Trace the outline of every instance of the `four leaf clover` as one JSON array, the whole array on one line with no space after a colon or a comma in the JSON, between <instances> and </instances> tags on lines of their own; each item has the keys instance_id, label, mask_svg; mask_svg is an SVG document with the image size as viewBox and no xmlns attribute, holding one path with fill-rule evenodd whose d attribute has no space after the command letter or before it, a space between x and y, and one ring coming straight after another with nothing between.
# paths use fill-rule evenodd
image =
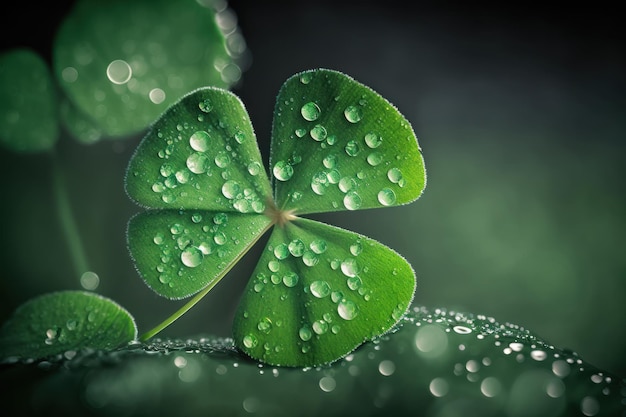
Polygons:
<instances>
[{"instance_id":1,"label":"four leaf clover","mask_svg":"<svg viewBox=\"0 0 626 417\"><path fill-rule=\"evenodd\" d=\"M174 300L194 296L179 315L204 296L267 231L272 231L243 295L233 323L234 344L251 357L276 366L314 366L338 360L363 343L391 330L407 310L414 296L416 280L412 267L398 253L371 238L300 216L305 214L397 206L417 200L426 185L422 154L411 126L392 104L368 87L339 72L323 68L297 73L285 82L277 97L271 138L270 181L264 168L252 126L244 106L235 94L212 86L192 91L166 111L140 143L129 164L126 179L127 195L147 210L134 216L128 224L128 245L137 270L148 286L160 295ZM155 334L176 318L177 314L146 336Z\"/></svg>"}]
</instances>

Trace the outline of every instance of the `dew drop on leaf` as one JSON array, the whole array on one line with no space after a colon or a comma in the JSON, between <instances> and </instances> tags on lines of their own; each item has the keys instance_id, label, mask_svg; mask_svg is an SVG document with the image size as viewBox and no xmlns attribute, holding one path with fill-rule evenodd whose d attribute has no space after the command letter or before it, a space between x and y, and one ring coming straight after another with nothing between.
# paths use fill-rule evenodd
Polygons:
<instances>
[{"instance_id":1,"label":"dew drop on leaf","mask_svg":"<svg viewBox=\"0 0 626 417\"><path fill-rule=\"evenodd\" d=\"M211 112L213 108L213 104L212 103L209 99L206 99L199 102L199 109L205 113L207 113Z\"/></svg>"},{"instance_id":2,"label":"dew drop on leaf","mask_svg":"<svg viewBox=\"0 0 626 417\"><path fill-rule=\"evenodd\" d=\"M314 121L318 119L321 113L321 110L318 105L313 102L309 102L305 104L304 104L301 109L301 114L304 119L308 121Z\"/></svg>"},{"instance_id":3,"label":"dew drop on leaf","mask_svg":"<svg viewBox=\"0 0 626 417\"><path fill-rule=\"evenodd\" d=\"M354 302L347 300L343 300L339 302L337 309L339 316L345 320L353 320L357 316L358 312L358 306Z\"/></svg>"},{"instance_id":4,"label":"dew drop on leaf","mask_svg":"<svg viewBox=\"0 0 626 417\"><path fill-rule=\"evenodd\" d=\"M315 297L319 298L323 298L329 295L331 291L329 284L325 281L321 280L318 280L311 283L309 288L311 292Z\"/></svg>"},{"instance_id":5,"label":"dew drop on leaf","mask_svg":"<svg viewBox=\"0 0 626 417\"><path fill-rule=\"evenodd\" d=\"M188 246L182 251L181 256L181 260L184 265L191 268L196 267L202 263L203 257L203 253L199 248L192 246Z\"/></svg>"},{"instance_id":6,"label":"dew drop on leaf","mask_svg":"<svg viewBox=\"0 0 626 417\"><path fill-rule=\"evenodd\" d=\"M293 175L294 171L292 165L285 161L279 161L274 165L273 172L275 178L281 181L286 181L290 179Z\"/></svg>"},{"instance_id":7,"label":"dew drop on leaf","mask_svg":"<svg viewBox=\"0 0 626 417\"><path fill-rule=\"evenodd\" d=\"M289 243L288 248L288 249L292 256L297 257L301 257L303 254L305 249L305 245L303 241L299 239L294 239Z\"/></svg>"},{"instance_id":8,"label":"dew drop on leaf","mask_svg":"<svg viewBox=\"0 0 626 417\"><path fill-rule=\"evenodd\" d=\"M248 173L253 176L254 176L258 175L261 171L262 170L262 166L258 162L254 161L252 162L250 162L247 167Z\"/></svg>"},{"instance_id":9,"label":"dew drop on leaf","mask_svg":"<svg viewBox=\"0 0 626 417\"><path fill-rule=\"evenodd\" d=\"M313 74L311 73L304 73L300 75L300 82L303 84L307 84L312 80Z\"/></svg>"},{"instance_id":10,"label":"dew drop on leaf","mask_svg":"<svg viewBox=\"0 0 626 417\"><path fill-rule=\"evenodd\" d=\"M191 148L197 151L202 152L206 152L209 147L209 142L210 138L208 133L205 131L197 131L190 137L189 141Z\"/></svg>"},{"instance_id":11,"label":"dew drop on leaf","mask_svg":"<svg viewBox=\"0 0 626 417\"><path fill-rule=\"evenodd\" d=\"M362 118L362 112L360 108L352 105L347 107L344 111L344 115L347 121L351 123L355 123L359 122Z\"/></svg>"},{"instance_id":12,"label":"dew drop on leaf","mask_svg":"<svg viewBox=\"0 0 626 417\"><path fill-rule=\"evenodd\" d=\"M357 142L353 140L350 140L346 145L344 149L345 149L346 154L352 157L357 156L360 151L360 148Z\"/></svg>"},{"instance_id":13,"label":"dew drop on leaf","mask_svg":"<svg viewBox=\"0 0 626 417\"><path fill-rule=\"evenodd\" d=\"M387 206L393 205L396 201L396 197L395 193L392 189L388 188L385 188L380 191L379 192L377 196L378 200L382 205Z\"/></svg>"},{"instance_id":14,"label":"dew drop on leaf","mask_svg":"<svg viewBox=\"0 0 626 417\"><path fill-rule=\"evenodd\" d=\"M298 275L294 272L289 272L285 275L284 275L282 280L284 285L288 287L293 287L298 283L299 279Z\"/></svg>"},{"instance_id":15,"label":"dew drop on leaf","mask_svg":"<svg viewBox=\"0 0 626 417\"><path fill-rule=\"evenodd\" d=\"M222 193L226 198L230 199L234 199L241 191L241 189L240 184L233 180L229 180L224 183L222 187Z\"/></svg>"},{"instance_id":16,"label":"dew drop on leaf","mask_svg":"<svg viewBox=\"0 0 626 417\"><path fill-rule=\"evenodd\" d=\"M364 138L365 142L368 147L373 149L379 147L382 143L382 138L376 134L371 132L367 134L366 134Z\"/></svg>"},{"instance_id":17,"label":"dew drop on leaf","mask_svg":"<svg viewBox=\"0 0 626 417\"><path fill-rule=\"evenodd\" d=\"M187 168L193 173L197 174L201 174L206 172L208 168L209 163L209 159L204 154L198 153L193 153L187 158L186 163Z\"/></svg>"},{"instance_id":18,"label":"dew drop on leaf","mask_svg":"<svg viewBox=\"0 0 626 417\"><path fill-rule=\"evenodd\" d=\"M253 348L257 346L258 344L258 339L253 334L249 334L245 336L244 335L243 342L244 346L248 348Z\"/></svg>"},{"instance_id":19,"label":"dew drop on leaf","mask_svg":"<svg viewBox=\"0 0 626 417\"><path fill-rule=\"evenodd\" d=\"M325 127L319 124L317 124L311 129L310 134L312 138L316 141L321 142L325 140L327 136L327 131Z\"/></svg>"},{"instance_id":20,"label":"dew drop on leaf","mask_svg":"<svg viewBox=\"0 0 626 417\"><path fill-rule=\"evenodd\" d=\"M316 254L321 254L325 252L327 248L327 242L321 239L314 239L309 245L310 249Z\"/></svg>"},{"instance_id":21,"label":"dew drop on leaf","mask_svg":"<svg viewBox=\"0 0 626 417\"><path fill-rule=\"evenodd\" d=\"M328 330L328 323L327 323L323 320L317 320L313 323L312 328L313 330L316 334L321 335L327 332Z\"/></svg>"},{"instance_id":22,"label":"dew drop on leaf","mask_svg":"<svg viewBox=\"0 0 626 417\"><path fill-rule=\"evenodd\" d=\"M351 210L355 210L359 209L362 203L362 200L360 196L354 191L349 191L344 197L343 202L346 209Z\"/></svg>"},{"instance_id":23,"label":"dew drop on leaf","mask_svg":"<svg viewBox=\"0 0 626 417\"><path fill-rule=\"evenodd\" d=\"M311 329L306 326L304 326L300 328L298 333L301 340L306 341L310 340L312 336L312 334Z\"/></svg>"}]
</instances>

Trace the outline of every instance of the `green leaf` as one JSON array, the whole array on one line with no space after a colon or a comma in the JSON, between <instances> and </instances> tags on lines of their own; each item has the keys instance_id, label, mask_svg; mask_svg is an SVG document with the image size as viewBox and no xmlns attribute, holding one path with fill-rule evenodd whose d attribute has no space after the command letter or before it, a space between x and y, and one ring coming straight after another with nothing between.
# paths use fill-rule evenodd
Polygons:
<instances>
[{"instance_id":1,"label":"green leaf","mask_svg":"<svg viewBox=\"0 0 626 417\"><path fill-rule=\"evenodd\" d=\"M215 10L205 2L158 0L79 0L61 25L54 40L53 67L61 87L76 107L97 124L105 135L112 137L126 136L143 130L150 124L170 105L190 91L203 86L213 86L228 88L240 78L241 71L235 59L241 54L242 41L235 28L229 27L231 34L223 34L217 23Z\"/></svg>"},{"instance_id":2,"label":"green leaf","mask_svg":"<svg viewBox=\"0 0 626 417\"><path fill-rule=\"evenodd\" d=\"M215 285L223 275L225 270L229 270L258 239L270 225L270 219L263 215L254 215L207 211L154 210L139 214L130 220L128 228L128 243L137 269L149 287L162 296L173 299L185 298L199 291L209 285Z\"/></svg>"},{"instance_id":3,"label":"green leaf","mask_svg":"<svg viewBox=\"0 0 626 417\"><path fill-rule=\"evenodd\" d=\"M339 72L321 69L302 72L291 77L282 87L277 99L273 126L271 162L275 200L281 210L292 210L298 214L383 207L409 203L420 196L425 186L425 170L422 156L414 133L410 124L394 106L370 88Z\"/></svg>"},{"instance_id":4,"label":"green leaf","mask_svg":"<svg viewBox=\"0 0 626 417\"><path fill-rule=\"evenodd\" d=\"M190 296L208 285L214 285L270 226L272 220L263 214L271 194L270 186L247 112L239 99L228 91L207 87L190 93L173 106L157 121L138 147L129 164L126 179L126 191L138 203L149 208L165 209L135 217L129 224L128 231L129 248L138 270L148 285L159 294L169 298L182 298Z\"/></svg>"},{"instance_id":5,"label":"green leaf","mask_svg":"<svg viewBox=\"0 0 626 417\"><path fill-rule=\"evenodd\" d=\"M0 55L0 116L0 144L13 151L20 152L37 152L51 150L57 141L59 133L55 91L50 71L45 61L36 53L28 49L13 49Z\"/></svg>"},{"instance_id":6,"label":"green leaf","mask_svg":"<svg viewBox=\"0 0 626 417\"><path fill-rule=\"evenodd\" d=\"M294 366L314 366L332 362L346 355L364 342L387 332L406 312L412 300L415 289L415 277L412 268L400 255L378 242L355 233L306 219L298 219L282 227L275 228L240 302L233 327L235 344L251 357L273 365Z\"/></svg>"},{"instance_id":7,"label":"green leaf","mask_svg":"<svg viewBox=\"0 0 626 417\"><path fill-rule=\"evenodd\" d=\"M133 318L126 310L111 300L93 293L78 291L64 291L42 295L30 300L17 308L13 314L0 330L0 357L42 358L63 353L70 350L76 351L84 348L105 349L113 349L137 338L137 329Z\"/></svg>"}]
</instances>

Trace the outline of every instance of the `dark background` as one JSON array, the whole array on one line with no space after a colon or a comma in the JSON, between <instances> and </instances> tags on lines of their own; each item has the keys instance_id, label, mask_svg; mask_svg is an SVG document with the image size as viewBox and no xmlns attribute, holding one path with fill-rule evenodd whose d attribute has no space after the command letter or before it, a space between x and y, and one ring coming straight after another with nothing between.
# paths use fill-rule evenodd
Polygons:
<instances>
[{"instance_id":1,"label":"dark background","mask_svg":"<svg viewBox=\"0 0 626 417\"><path fill-rule=\"evenodd\" d=\"M248 45L250 64L234 92L242 98L253 122L264 158L267 162L274 99L282 83L295 72L320 67L338 70L373 88L399 108L412 124L423 148L428 176L426 191L418 201L404 207L322 215L315 217L375 238L403 254L416 270L418 282L415 304L483 314L528 328L558 347L571 349L596 366L626 377L626 335L623 330L626 314L626 163L626 53L620 13L606 3L567 7L466 5L461 3L373 1L277 2L233 1L229 3ZM64 136L57 147L68 181L68 189L90 267L101 279L97 292L118 302L134 314L141 332L149 330L182 304L161 299L149 290L134 271L125 246L124 232L128 218L140 209L129 201L122 188L125 167L141 135L132 138L83 146ZM0 320L29 297L56 290L80 288L59 224L51 189L50 160L47 155L20 156L0 149L0 176L3 180L0 210ZM54 33L73 2L19 2L1 13L1 50L21 46L33 47L49 62ZM188 336L202 332L229 337L233 310L254 263L258 246L196 307L164 333L171 336Z\"/></svg>"}]
</instances>

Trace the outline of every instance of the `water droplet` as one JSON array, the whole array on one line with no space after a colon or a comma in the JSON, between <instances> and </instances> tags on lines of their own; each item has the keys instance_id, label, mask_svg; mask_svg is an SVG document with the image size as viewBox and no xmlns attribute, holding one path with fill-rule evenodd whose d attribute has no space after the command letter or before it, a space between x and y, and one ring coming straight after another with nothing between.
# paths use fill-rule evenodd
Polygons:
<instances>
[{"instance_id":1,"label":"water droplet","mask_svg":"<svg viewBox=\"0 0 626 417\"><path fill-rule=\"evenodd\" d=\"M318 119L321 113L321 110L318 105L313 102L309 102L305 104L304 104L301 109L301 114L304 119L308 121L313 121Z\"/></svg>"},{"instance_id":2,"label":"water droplet","mask_svg":"<svg viewBox=\"0 0 626 417\"><path fill-rule=\"evenodd\" d=\"M106 73L108 78L112 83L120 85L127 83L131 79L132 75L132 69L126 61L118 59L113 61L107 66Z\"/></svg>"},{"instance_id":3,"label":"water droplet","mask_svg":"<svg viewBox=\"0 0 626 417\"><path fill-rule=\"evenodd\" d=\"M379 192L377 196L378 200L382 205L387 206L393 205L396 201L396 195L394 191L389 188L385 188L380 191Z\"/></svg>"},{"instance_id":4,"label":"water droplet","mask_svg":"<svg viewBox=\"0 0 626 417\"><path fill-rule=\"evenodd\" d=\"M350 191L344 196L343 203L347 210L355 210L359 209L362 203L361 197L354 191Z\"/></svg>"},{"instance_id":5,"label":"water droplet","mask_svg":"<svg viewBox=\"0 0 626 417\"><path fill-rule=\"evenodd\" d=\"M313 323L312 328L315 333L319 335L325 334L328 330L328 323L323 320L318 320Z\"/></svg>"},{"instance_id":6,"label":"water droplet","mask_svg":"<svg viewBox=\"0 0 626 417\"><path fill-rule=\"evenodd\" d=\"M209 99L205 99L201 101L200 101L198 106L201 111L205 113L209 113L213 109L213 105L211 101Z\"/></svg>"},{"instance_id":7,"label":"water droplet","mask_svg":"<svg viewBox=\"0 0 626 417\"><path fill-rule=\"evenodd\" d=\"M189 138L189 143L192 149L196 151L202 152L206 152L209 148L209 142L210 138L209 134L205 131L197 131Z\"/></svg>"},{"instance_id":8,"label":"water droplet","mask_svg":"<svg viewBox=\"0 0 626 417\"><path fill-rule=\"evenodd\" d=\"M351 123L355 123L359 122L362 118L362 111L359 107L351 105L344 110L344 115L347 121Z\"/></svg>"},{"instance_id":9,"label":"water droplet","mask_svg":"<svg viewBox=\"0 0 626 417\"><path fill-rule=\"evenodd\" d=\"M233 180L229 180L224 183L222 187L222 193L225 197L229 199L233 199L238 196L241 191L241 189L240 184Z\"/></svg>"},{"instance_id":10,"label":"water droplet","mask_svg":"<svg viewBox=\"0 0 626 417\"><path fill-rule=\"evenodd\" d=\"M356 187L356 181L352 178L348 177L344 177L342 178L341 178L338 184L339 189L344 193L346 193L352 189Z\"/></svg>"},{"instance_id":11,"label":"water droplet","mask_svg":"<svg viewBox=\"0 0 626 417\"><path fill-rule=\"evenodd\" d=\"M214 242L218 245L224 245L227 241L227 236L222 232L216 232L213 238Z\"/></svg>"},{"instance_id":12,"label":"water droplet","mask_svg":"<svg viewBox=\"0 0 626 417\"><path fill-rule=\"evenodd\" d=\"M458 334L468 334L472 332L473 331L469 328L465 326L459 325L457 325L453 327L453 331Z\"/></svg>"},{"instance_id":13,"label":"water droplet","mask_svg":"<svg viewBox=\"0 0 626 417\"><path fill-rule=\"evenodd\" d=\"M157 193L161 193L162 192L167 189L166 188L165 185L161 182L157 182L152 185L152 190Z\"/></svg>"},{"instance_id":14,"label":"water droplet","mask_svg":"<svg viewBox=\"0 0 626 417\"><path fill-rule=\"evenodd\" d=\"M319 259L316 253L311 250L305 250L302 257L302 260L305 265L311 267L315 266L319 261Z\"/></svg>"},{"instance_id":15,"label":"water droplet","mask_svg":"<svg viewBox=\"0 0 626 417\"><path fill-rule=\"evenodd\" d=\"M280 268L280 264L278 261L272 260L268 262L268 269L273 272L277 272Z\"/></svg>"},{"instance_id":16,"label":"water droplet","mask_svg":"<svg viewBox=\"0 0 626 417\"><path fill-rule=\"evenodd\" d=\"M164 236L162 233L158 233L154 236L153 241L154 243L158 245L159 245L163 244L164 240Z\"/></svg>"},{"instance_id":17,"label":"water droplet","mask_svg":"<svg viewBox=\"0 0 626 417\"><path fill-rule=\"evenodd\" d=\"M337 310L340 317L346 320L353 320L357 316L358 312L358 306L354 302L347 300L341 300L338 305Z\"/></svg>"},{"instance_id":18,"label":"water droplet","mask_svg":"<svg viewBox=\"0 0 626 417\"><path fill-rule=\"evenodd\" d=\"M214 224L219 225L225 224L228 220L228 215L225 213L217 213L213 218L213 220Z\"/></svg>"},{"instance_id":19,"label":"water droplet","mask_svg":"<svg viewBox=\"0 0 626 417\"><path fill-rule=\"evenodd\" d=\"M532 359L536 360L537 361L542 361L546 359L547 358L547 354L545 351L536 349L536 350L531 351L530 355Z\"/></svg>"},{"instance_id":20,"label":"water droplet","mask_svg":"<svg viewBox=\"0 0 626 417\"><path fill-rule=\"evenodd\" d=\"M304 327L300 328L298 333L301 340L306 341L310 340L312 336L312 334L311 329L306 326L302 326Z\"/></svg>"},{"instance_id":21,"label":"water droplet","mask_svg":"<svg viewBox=\"0 0 626 417\"><path fill-rule=\"evenodd\" d=\"M310 134L313 139L319 142L320 142L325 140L327 136L327 131L325 127L319 124L317 124L311 129Z\"/></svg>"},{"instance_id":22,"label":"water droplet","mask_svg":"<svg viewBox=\"0 0 626 417\"><path fill-rule=\"evenodd\" d=\"M199 213L193 213L191 217L191 221L196 224L202 221L202 215Z\"/></svg>"},{"instance_id":23,"label":"water droplet","mask_svg":"<svg viewBox=\"0 0 626 417\"><path fill-rule=\"evenodd\" d=\"M185 184L189 181L190 177L190 173L187 169L184 169L177 171L175 175L176 180L181 184Z\"/></svg>"},{"instance_id":24,"label":"water droplet","mask_svg":"<svg viewBox=\"0 0 626 417\"><path fill-rule=\"evenodd\" d=\"M366 159L368 163L372 166L376 166L383 162L383 157L381 153L377 152L373 152L368 155Z\"/></svg>"},{"instance_id":25,"label":"water droplet","mask_svg":"<svg viewBox=\"0 0 626 417\"><path fill-rule=\"evenodd\" d=\"M481 383L480 388L481 392L484 396L489 398L494 397L499 394L502 390L502 386L499 380L495 377L486 377Z\"/></svg>"},{"instance_id":26,"label":"water droplet","mask_svg":"<svg viewBox=\"0 0 626 417\"><path fill-rule=\"evenodd\" d=\"M209 164L209 160L207 156L201 153L193 153L187 158L186 163L187 168L193 173L197 174L201 174L206 172L208 168Z\"/></svg>"},{"instance_id":27,"label":"water droplet","mask_svg":"<svg viewBox=\"0 0 626 417\"><path fill-rule=\"evenodd\" d=\"M261 164L255 161L251 162L250 162L247 167L248 172L250 175L255 176L259 174L261 172L262 168Z\"/></svg>"},{"instance_id":28,"label":"water droplet","mask_svg":"<svg viewBox=\"0 0 626 417\"><path fill-rule=\"evenodd\" d=\"M309 246L312 251L316 254L321 254L325 252L327 248L327 242L321 239L316 239L311 242Z\"/></svg>"},{"instance_id":29,"label":"water droplet","mask_svg":"<svg viewBox=\"0 0 626 417\"><path fill-rule=\"evenodd\" d=\"M192 246L188 246L182 251L181 256L181 260L184 265L191 268L196 267L202 262L203 256L203 252L199 248Z\"/></svg>"},{"instance_id":30,"label":"water droplet","mask_svg":"<svg viewBox=\"0 0 626 417\"><path fill-rule=\"evenodd\" d=\"M429 389L432 395L436 397L443 397L448 393L449 389L449 384L444 378L438 377L432 380L429 385Z\"/></svg>"},{"instance_id":31,"label":"water droplet","mask_svg":"<svg viewBox=\"0 0 626 417\"><path fill-rule=\"evenodd\" d=\"M256 347L258 344L258 339L253 334L249 334L243 337L243 343L245 347L250 349Z\"/></svg>"},{"instance_id":32,"label":"water droplet","mask_svg":"<svg viewBox=\"0 0 626 417\"><path fill-rule=\"evenodd\" d=\"M399 183L402 178L403 178L400 169L396 168L392 168L387 172L387 176L389 180L393 183Z\"/></svg>"},{"instance_id":33,"label":"water droplet","mask_svg":"<svg viewBox=\"0 0 626 417\"><path fill-rule=\"evenodd\" d=\"M292 256L297 257L301 257L303 254L305 249L305 245L303 241L299 239L295 239L289 243L288 248Z\"/></svg>"},{"instance_id":34,"label":"water droplet","mask_svg":"<svg viewBox=\"0 0 626 417\"><path fill-rule=\"evenodd\" d=\"M360 288L362 284L362 281L358 275L348 278L346 282L349 289L354 290L356 290Z\"/></svg>"},{"instance_id":35,"label":"water droplet","mask_svg":"<svg viewBox=\"0 0 626 417\"><path fill-rule=\"evenodd\" d=\"M384 360L379 363L378 370L381 375L386 376L391 376L395 371L396 367L393 361L389 360Z\"/></svg>"},{"instance_id":36,"label":"water droplet","mask_svg":"<svg viewBox=\"0 0 626 417\"><path fill-rule=\"evenodd\" d=\"M239 131L234 135L234 137L236 142L240 144L241 144L245 141L246 137L246 136L243 132Z\"/></svg>"},{"instance_id":37,"label":"water droplet","mask_svg":"<svg viewBox=\"0 0 626 417\"><path fill-rule=\"evenodd\" d=\"M284 275L282 280L284 285L288 287L293 287L297 284L299 279L298 275L294 272L288 272L288 273Z\"/></svg>"},{"instance_id":38,"label":"water droplet","mask_svg":"<svg viewBox=\"0 0 626 417\"><path fill-rule=\"evenodd\" d=\"M257 325L258 330L262 332L262 333L269 334L271 331L272 327L272 323L270 319L266 317L262 319L261 319Z\"/></svg>"},{"instance_id":39,"label":"water droplet","mask_svg":"<svg viewBox=\"0 0 626 417\"><path fill-rule=\"evenodd\" d=\"M214 163L220 168L225 168L229 166L231 161L229 156L225 153L221 152L216 155L214 159Z\"/></svg>"},{"instance_id":40,"label":"water droplet","mask_svg":"<svg viewBox=\"0 0 626 417\"><path fill-rule=\"evenodd\" d=\"M358 241L356 242L350 246L350 253L354 256L358 256L362 253L363 247L360 241Z\"/></svg>"},{"instance_id":41,"label":"water droplet","mask_svg":"<svg viewBox=\"0 0 626 417\"><path fill-rule=\"evenodd\" d=\"M292 165L285 161L278 161L275 165L273 169L273 173L275 178L281 181L286 181L290 179L293 175L294 171Z\"/></svg>"},{"instance_id":42,"label":"water droplet","mask_svg":"<svg viewBox=\"0 0 626 417\"><path fill-rule=\"evenodd\" d=\"M368 147L373 149L379 147L382 143L382 138L376 134L372 132L369 133L364 136L365 142Z\"/></svg>"},{"instance_id":43,"label":"water droplet","mask_svg":"<svg viewBox=\"0 0 626 417\"><path fill-rule=\"evenodd\" d=\"M281 243L275 247L273 251L274 255L277 259L282 260L288 257L290 253L290 252L287 245L283 243Z\"/></svg>"},{"instance_id":44,"label":"water droplet","mask_svg":"<svg viewBox=\"0 0 626 417\"><path fill-rule=\"evenodd\" d=\"M339 302L344 298L344 294L340 291L333 291L331 294L331 299L334 303L338 303Z\"/></svg>"},{"instance_id":45,"label":"water droplet","mask_svg":"<svg viewBox=\"0 0 626 417\"><path fill-rule=\"evenodd\" d=\"M319 298L323 298L329 295L331 291L330 285L325 281L319 280L318 280L311 283L309 288L311 292L315 297Z\"/></svg>"},{"instance_id":46,"label":"water droplet","mask_svg":"<svg viewBox=\"0 0 626 417\"><path fill-rule=\"evenodd\" d=\"M303 128L299 128L295 130L295 133L297 137L301 138L305 135L306 135L307 130Z\"/></svg>"},{"instance_id":47,"label":"water droplet","mask_svg":"<svg viewBox=\"0 0 626 417\"><path fill-rule=\"evenodd\" d=\"M360 148L357 142L353 140L350 140L346 145L344 149L345 149L346 154L352 157L356 156L360 153Z\"/></svg>"},{"instance_id":48,"label":"water droplet","mask_svg":"<svg viewBox=\"0 0 626 417\"><path fill-rule=\"evenodd\" d=\"M300 75L300 82L303 84L307 84L312 80L313 74L309 72L307 72Z\"/></svg>"}]
</instances>

